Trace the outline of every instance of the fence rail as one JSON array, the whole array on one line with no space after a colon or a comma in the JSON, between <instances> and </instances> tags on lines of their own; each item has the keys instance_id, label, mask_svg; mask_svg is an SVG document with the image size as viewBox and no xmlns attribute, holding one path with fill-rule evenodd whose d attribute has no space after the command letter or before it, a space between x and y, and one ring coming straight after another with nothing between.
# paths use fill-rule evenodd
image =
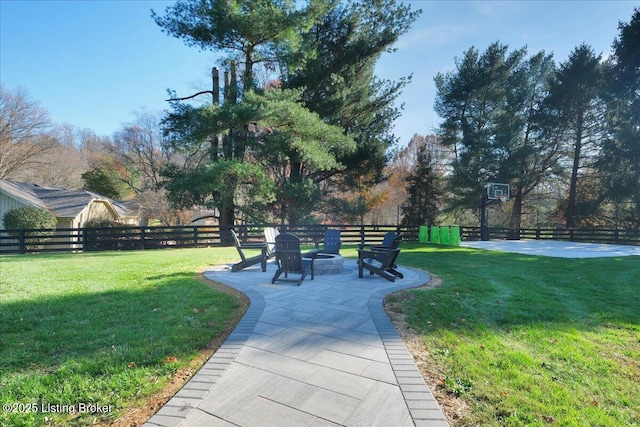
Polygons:
<instances>
[{"instance_id":1,"label":"fence rail","mask_svg":"<svg viewBox=\"0 0 640 427\"><path fill-rule=\"evenodd\" d=\"M586 228L561 229L549 228L527 229L489 228L489 239L518 240L557 240L590 243L614 244L629 245L640 245L640 229L632 229ZM480 240L480 227L461 227L461 236L462 240Z\"/></svg>"},{"instance_id":2,"label":"fence rail","mask_svg":"<svg viewBox=\"0 0 640 427\"><path fill-rule=\"evenodd\" d=\"M176 226L174 227L124 227L36 230L0 230L0 254L20 254L38 252L72 252L118 250L139 250L148 249L227 246L232 244L229 234L224 231L230 227L210 226ZM285 225L263 224L248 226L233 226L243 242L256 242L264 240L263 231L265 227L278 227L281 232L290 232L298 236L303 244L312 244L320 239L327 228L340 229L342 241L346 244L371 243L380 243L387 231L398 231L402 233L405 241L418 241L418 227L399 227L395 225L350 225L342 224L320 225ZM528 229L512 230L504 228L489 228L490 239L501 239L562 240L579 242L640 245L640 230L618 229ZM480 240L480 227L461 227L461 240Z\"/></svg>"},{"instance_id":3,"label":"fence rail","mask_svg":"<svg viewBox=\"0 0 640 427\"><path fill-rule=\"evenodd\" d=\"M65 229L0 230L0 254L20 254L38 252L68 252L122 250L136 250L170 248L229 246L233 242L229 233L224 232L231 227L209 226L175 226L173 227L120 227ZM286 231L296 234L303 244L312 244L321 239L326 228L341 229L343 243L380 243L387 231L398 231L404 234L404 240L418 240L418 227L400 227L393 225L347 225L343 224L321 225L283 225L264 224L258 225L233 227L243 241L264 241L264 227L278 227L282 232Z\"/></svg>"}]
</instances>

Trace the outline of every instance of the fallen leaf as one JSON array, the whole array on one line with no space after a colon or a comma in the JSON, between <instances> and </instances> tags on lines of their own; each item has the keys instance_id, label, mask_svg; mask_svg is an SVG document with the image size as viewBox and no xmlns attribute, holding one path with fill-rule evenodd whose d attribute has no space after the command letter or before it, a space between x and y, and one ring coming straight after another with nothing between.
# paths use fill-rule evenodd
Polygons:
<instances>
[{"instance_id":1,"label":"fallen leaf","mask_svg":"<svg viewBox=\"0 0 640 427\"><path fill-rule=\"evenodd\" d=\"M136 367L136 363L134 362L130 362L127 366L130 368L132 368Z\"/></svg>"},{"instance_id":2,"label":"fallen leaf","mask_svg":"<svg viewBox=\"0 0 640 427\"><path fill-rule=\"evenodd\" d=\"M164 360L165 363L175 363L179 360L174 356L167 356Z\"/></svg>"}]
</instances>

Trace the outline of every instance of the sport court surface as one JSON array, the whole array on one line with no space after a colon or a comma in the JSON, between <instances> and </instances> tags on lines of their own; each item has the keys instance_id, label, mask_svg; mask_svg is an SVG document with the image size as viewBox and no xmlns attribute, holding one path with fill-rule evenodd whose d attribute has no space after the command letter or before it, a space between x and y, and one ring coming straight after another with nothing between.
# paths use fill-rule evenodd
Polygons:
<instances>
[{"instance_id":1,"label":"sport court surface","mask_svg":"<svg viewBox=\"0 0 640 427\"><path fill-rule=\"evenodd\" d=\"M540 240L495 240L491 241L465 241L461 242L460 246L472 248L517 253L531 255L568 258L596 258L603 257L640 256L640 246L599 244L570 242L566 241Z\"/></svg>"}]
</instances>

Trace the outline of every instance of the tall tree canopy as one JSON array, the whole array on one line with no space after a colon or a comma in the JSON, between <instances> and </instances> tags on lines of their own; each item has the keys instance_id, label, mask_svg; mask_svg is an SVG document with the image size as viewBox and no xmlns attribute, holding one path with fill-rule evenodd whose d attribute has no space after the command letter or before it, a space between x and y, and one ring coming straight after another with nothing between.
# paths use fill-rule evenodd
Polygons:
<instances>
[{"instance_id":1,"label":"tall tree canopy","mask_svg":"<svg viewBox=\"0 0 640 427\"><path fill-rule=\"evenodd\" d=\"M550 92L547 100L553 119L551 126L558 130L565 145L565 154L571 163L568 197L565 212L565 223L568 228L574 227L581 217L588 216L598 203L592 200L583 198L578 205L578 179L589 179L585 175L585 171L593 170L594 149L596 151L603 136L604 124L604 104L602 100L603 72L600 56L595 54L589 45L583 44L573 50L567 60L560 64L550 88Z\"/></svg>"},{"instance_id":2,"label":"tall tree canopy","mask_svg":"<svg viewBox=\"0 0 640 427\"><path fill-rule=\"evenodd\" d=\"M549 77L553 71L553 60L542 52L526 59L526 48L509 52L508 47L497 42L490 45L482 54L474 48L469 49L461 59L456 59L456 70L446 73L439 73L435 78L437 90L435 109L444 120L439 131L443 144L454 147L455 158L449 184L456 196L452 208L476 208L480 197L484 195L484 186L490 182L502 182L511 184L515 207L512 212L512 227L519 228L524 200L557 160L557 139L544 134L540 115Z\"/></svg>"},{"instance_id":3,"label":"tall tree canopy","mask_svg":"<svg viewBox=\"0 0 640 427\"><path fill-rule=\"evenodd\" d=\"M630 23L619 23L619 34L613 44L613 54L610 58L610 69L606 80L609 82L607 95L609 135L603 146L603 153L598 165L605 189L607 198L615 204L616 222L635 227L640 227L640 9L635 9Z\"/></svg>"},{"instance_id":4,"label":"tall tree canopy","mask_svg":"<svg viewBox=\"0 0 640 427\"><path fill-rule=\"evenodd\" d=\"M386 160L385 153L394 141L389 126L398 113L392 105L405 82L393 83L376 79L373 72L376 61L410 26L418 14L392 0L368 0L364 2L344 4L331 0L311 0L305 4L287 0L234 1L212 0L183 0L167 9L165 17L154 14L154 18L164 31L185 41L188 45L228 53L229 78L225 78L225 100L222 106L218 105L216 89L212 90L214 102L211 107L195 107L175 97L165 123L171 144L193 158L198 170L212 169L212 163L233 161L237 166L232 169L258 167L278 186L272 208L280 219L296 222L307 218L320 198L321 185L342 174L374 170L378 178ZM216 191L208 185L210 197L220 209L222 224L232 224L237 198L232 196L234 188L226 187ZM190 191L181 175L193 172L174 167L167 172L176 201L192 203L203 197L184 197ZM265 63L272 72L279 72L279 79L266 91L255 83L254 66ZM243 70L240 88L234 80L236 59ZM237 182L233 179L218 181L227 185Z\"/></svg>"},{"instance_id":5,"label":"tall tree canopy","mask_svg":"<svg viewBox=\"0 0 640 427\"><path fill-rule=\"evenodd\" d=\"M317 19L329 10L333 0L309 0L305 8L297 9L295 0L180 0L174 5L167 8L164 17L152 12L153 19L168 34L183 40L186 44L204 50L222 51L238 61L243 66L242 83L247 90L254 85L254 65L261 63L273 66L280 65L282 54L296 47L300 33L315 23Z\"/></svg>"},{"instance_id":6,"label":"tall tree canopy","mask_svg":"<svg viewBox=\"0 0 640 427\"><path fill-rule=\"evenodd\" d=\"M392 122L400 114L393 104L410 78L404 78L397 82L377 79L374 72L375 65L383 53L392 51L392 46L411 26L420 13L394 0L368 0L361 2L344 2L324 16L322 20L303 35L302 47L293 54L284 83L286 87L303 88L302 97L307 107L328 122L339 126L356 141L357 149L340 158L347 167L340 170L328 170L318 178L336 184L344 190L358 183L361 176L368 175L370 186L380 179L387 160L388 149L396 142L391 130ZM336 207L336 202L327 194L323 199ZM336 187L332 184L331 189L334 194Z\"/></svg>"}]
</instances>

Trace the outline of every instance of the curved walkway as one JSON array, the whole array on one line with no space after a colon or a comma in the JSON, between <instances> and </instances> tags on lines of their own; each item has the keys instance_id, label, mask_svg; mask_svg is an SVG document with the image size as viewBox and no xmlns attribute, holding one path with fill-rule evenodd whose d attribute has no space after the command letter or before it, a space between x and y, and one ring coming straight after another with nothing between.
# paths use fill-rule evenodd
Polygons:
<instances>
[{"instance_id":1,"label":"curved walkway","mask_svg":"<svg viewBox=\"0 0 640 427\"><path fill-rule=\"evenodd\" d=\"M400 267L405 277L392 283L376 276L357 277L357 267L354 260L345 260L345 270L341 274L316 276L312 282L309 277L299 287L287 282L270 283L275 267L270 263L266 274L258 268L251 268L232 274L226 266L213 269L205 273L208 278L236 289L247 295L251 301L249 309L227 340L194 377L146 423L146 427L241 426L253 427L276 426L296 427L301 426L448 426L447 421L382 306L384 296L398 290L421 286L429 281L429 276L421 271Z\"/></svg>"}]
</instances>

